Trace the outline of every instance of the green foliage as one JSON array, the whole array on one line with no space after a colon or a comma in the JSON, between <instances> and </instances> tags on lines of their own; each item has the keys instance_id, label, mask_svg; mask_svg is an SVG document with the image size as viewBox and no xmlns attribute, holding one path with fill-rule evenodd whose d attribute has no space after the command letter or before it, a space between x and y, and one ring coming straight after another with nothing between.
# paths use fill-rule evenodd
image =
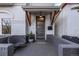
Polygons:
<instances>
[{"instance_id":1,"label":"green foliage","mask_svg":"<svg viewBox=\"0 0 79 59\"><path fill-rule=\"evenodd\" d=\"M33 35L32 31L28 34L26 35L30 36Z\"/></svg>"}]
</instances>

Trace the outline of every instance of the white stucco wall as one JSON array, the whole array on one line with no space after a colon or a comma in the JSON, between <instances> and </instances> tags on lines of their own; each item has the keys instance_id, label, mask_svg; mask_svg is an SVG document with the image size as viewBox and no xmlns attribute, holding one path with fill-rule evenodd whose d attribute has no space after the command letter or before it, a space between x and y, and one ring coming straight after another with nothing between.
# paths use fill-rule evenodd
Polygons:
<instances>
[{"instance_id":1,"label":"white stucco wall","mask_svg":"<svg viewBox=\"0 0 79 59\"><path fill-rule=\"evenodd\" d=\"M44 33L49 34L54 34L54 30L48 30L48 26L50 26L51 25L50 16L51 15L46 15L45 18L46 16L45 23L45 30L46 32ZM53 27L54 26L52 26L52 27Z\"/></svg>"},{"instance_id":2,"label":"white stucco wall","mask_svg":"<svg viewBox=\"0 0 79 59\"><path fill-rule=\"evenodd\" d=\"M68 26L69 24L67 31L68 31L68 35L74 36L78 36L79 38L79 12L76 10L72 10L70 9L68 19ZM74 6L79 6L79 4L73 4L75 5L70 5L70 8L76 7Z\"/></svg>"},{"instance_id":3,"label":"white stucco wall","mask_svg":"<svg viewBox=\"0 0 79 59\"><path fill-rule=\"evenodd\" d=\"M68 16L67 18L68 12L67 13L68 8L66 6L63 11L62 9L62 11L57 18L55 22L55 35L59 36L66 35L67 35L67 24L68 26L67 21Z\"/></svg>"},{"instance_id":4,"label":"white stucco wall","mask_svg":"<svg viewBox=\"0 0 79 59\"><path fill-rule=\"evenodd\" d=\"M3 10L3 14L6 11L9 12L9 14L11 14L12 15L12 18L11 19L13 19L11 20L11 35L25 35L25 33L26 31L25 30L26 27L25 27L25 11L21 8L21 5L20 6L19 5L18 6L12 6L12 7L0 7L0 10ZM2 29L0 24L0 35L2 35L2 31L1 31ZM2 18L5 18L6 17L5 15ZM1 22L0 23L1 24ZM1 14L1 13L0 14ZM1 20L0 21L1 21Z\"/></svg>"},{"instance_id":5,"label":"white stucco wall","mask_svg":"<svg viewBox=\"0 0 79 59\"><path fill-rule=\"evenodd\" d=\"M55 25L55 34L58 36L66 35L75 36L79 36L79 12L76 11L78 10L72 10L71 8L75 7L73 6L78 6L79 4L70 4L66 5L66 6L62 11L56 20Z\"/></svg>"},{"instance_id":6,"label":"white stucco wall","mask_svg":"<svg viewBox=\"0 0 79 59\"><path fill-rule=\"evenodd\" d=\"M14 20L15 19L14 21L13 19L12 25L13 23L12 30L12 35L25 35L26 30L24 29L26 28L25 25L25 11L20 7L22 6L17 6L11 10L15 10L13 12L15 16ZM17 10L17 11L16 12L16 10Z\"/></svg>"}]
</instances>

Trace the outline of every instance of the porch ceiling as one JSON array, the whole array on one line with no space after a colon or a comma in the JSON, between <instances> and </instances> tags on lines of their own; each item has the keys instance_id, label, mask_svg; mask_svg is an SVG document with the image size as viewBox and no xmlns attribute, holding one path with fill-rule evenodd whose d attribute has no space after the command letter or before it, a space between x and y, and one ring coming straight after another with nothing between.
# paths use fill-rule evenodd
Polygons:
<instances>
[{"instance_id":1,"label":"porch ceiling","mask_svg":"<svg viewBox=\"0 0 79 59\"><path fill-rule=\"evenodd\" d=\"M49 13L55 10L55 11L61 9L57 6L52 6L54 7L50 6L25 6L22 8L26 11L33 12L40 12L38 11L45 12L49 12Z\"/></svg>"},{"instance_id":2,"label":"porch ceiling","mask_svg":"<svg viewBox=\"0 0 79 59\"><path fill-rule=\"evenodd\" d=\"M31 14L28 13L39 14L40 14L40 11L43 15L46 14L44 15L49 14L50 14L51 19L50 17L50 19L52 24L54 17L54 16L53 12L61 10L60 9L60 7L56 6L23 6L23 8L26 12L28 18L29 24L30 26L31 24Z\"/></svg>"}]
</instances>

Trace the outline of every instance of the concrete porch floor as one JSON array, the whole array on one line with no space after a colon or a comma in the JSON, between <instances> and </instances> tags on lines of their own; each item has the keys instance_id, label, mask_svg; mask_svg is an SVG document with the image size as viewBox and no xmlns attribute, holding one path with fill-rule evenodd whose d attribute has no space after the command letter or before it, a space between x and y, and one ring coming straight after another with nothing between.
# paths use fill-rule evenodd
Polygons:
<instances>
[{"instance_id":1,"label":"concrete porch floor","mask_svg":"<svg viewBox=\"0 0 79 59\"><path fill-rule=\"evenodd\" d=\"M28 47L21 48L16 51L14 55L15 56L57 56L57 54L54 47L49 43L47 42L34 42L36 43L31 43L26 46Z\"/></svg>"}]
</instances>

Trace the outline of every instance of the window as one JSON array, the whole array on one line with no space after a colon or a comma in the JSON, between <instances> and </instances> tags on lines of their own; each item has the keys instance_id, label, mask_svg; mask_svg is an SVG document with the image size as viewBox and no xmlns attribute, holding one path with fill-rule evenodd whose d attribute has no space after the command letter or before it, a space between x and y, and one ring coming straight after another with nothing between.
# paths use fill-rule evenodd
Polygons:
<instances>
[{"instance_id":1,"label":"window","mask_svg":"<svg viewBox=\"0 0 79 59\"><path fill-rule=\"evenodd\" d=\"M11 34L11 19L9 18L3 18L1 19L2 29L2 34Z\"/></svg>"}]
</instances>

